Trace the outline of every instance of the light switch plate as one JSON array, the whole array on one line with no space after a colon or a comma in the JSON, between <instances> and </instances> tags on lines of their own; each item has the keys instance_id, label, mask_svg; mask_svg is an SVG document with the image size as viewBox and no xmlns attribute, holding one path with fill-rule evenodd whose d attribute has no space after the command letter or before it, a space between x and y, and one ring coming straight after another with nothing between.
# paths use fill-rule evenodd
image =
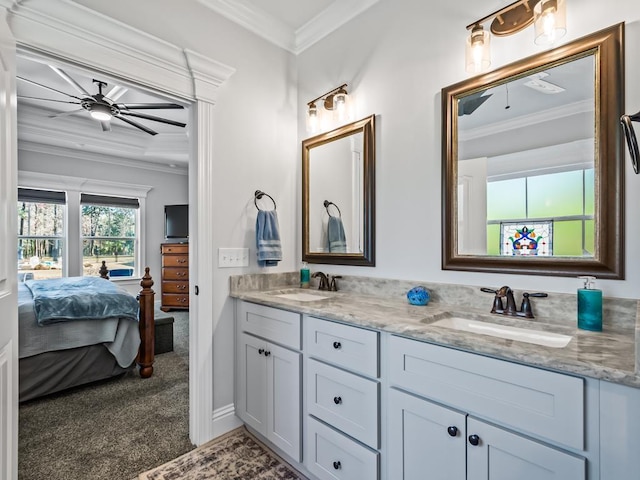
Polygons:
<instances>
[{"instance_id":1,"label":"light switch plate","mask_svg":"<svg viewBox=\"0 0 640 480\"><path fill-rule=\"evenodd\" d=\"M224 268L247 267L249 264L249 248L219 248L218 263L218 268Z\"/></svg>"}]
</instances>

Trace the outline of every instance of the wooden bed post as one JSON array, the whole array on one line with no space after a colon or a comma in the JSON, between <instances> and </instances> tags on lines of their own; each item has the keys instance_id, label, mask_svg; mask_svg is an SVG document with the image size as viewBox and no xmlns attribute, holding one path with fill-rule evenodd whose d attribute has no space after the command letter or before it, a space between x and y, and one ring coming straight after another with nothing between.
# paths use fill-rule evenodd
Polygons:
<instances>
[{"instance_id":1,"label":"wooden bed post","mask_svg":"<svg viewBox=\"0 0 640 480\"><path fill-rule=\"evenodd\" d=\"M145 274L139 284L143 287L139 295L140 310L139 321L139 328L141 341L137 361L139 368L139 373L142 378L149 378L153 374L154 352L155 327L154 312L154 299L155 293L151 288L154 283L149 273L149 267L145 267Z\"/></svg>"}]
</instances>

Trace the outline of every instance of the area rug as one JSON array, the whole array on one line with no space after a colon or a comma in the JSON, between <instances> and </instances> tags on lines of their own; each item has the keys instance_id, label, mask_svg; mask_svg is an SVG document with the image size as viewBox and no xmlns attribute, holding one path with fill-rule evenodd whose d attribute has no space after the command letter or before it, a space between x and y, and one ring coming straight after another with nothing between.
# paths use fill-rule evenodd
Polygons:
<instances>
[{"instance_id":1,"label":"area rug","mask_svg":"<svg viewBox=\"0 0 640 480\"><path fill-rule=\"evenodd\" d=\"M251 435L244 427L240 427L176 459L161 466L139 475L139 480L203 480L207 479L224 480L305 480L307 479L282 460Z\"/></svg>"}]
</instances>

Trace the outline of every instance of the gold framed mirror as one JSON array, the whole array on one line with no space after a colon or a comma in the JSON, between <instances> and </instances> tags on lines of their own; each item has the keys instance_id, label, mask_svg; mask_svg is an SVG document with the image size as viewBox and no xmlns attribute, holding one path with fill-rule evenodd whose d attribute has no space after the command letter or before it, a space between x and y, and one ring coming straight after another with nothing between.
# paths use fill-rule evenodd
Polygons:
<instances>
[{"instance_id":1,"label":"gold framed mirror","mask_svg":"<svg viewBox=\"0 0 640 480\"><path fill-rule=\"evenodd\" d=\"M311 263L368 266L375 266L375 115L363 119L302 141L302 213L303 221L302 242L303 260Z\"/></svg>"},{"instance_id":2,"label":"gold framed mirror","mask_svg":"<svg viewBox=\"0 0 640 480\"><path fill-rule=\"evenodd\" d=\"M496 70L442 89L443 134L442 213L442 268L452 270L565 276L590 275L612 279L624 279L623 220L624 192L623 145L619 121L624 108L624 24L618 24L565 45L524 59Z\"/></svg>"}]
</instances>

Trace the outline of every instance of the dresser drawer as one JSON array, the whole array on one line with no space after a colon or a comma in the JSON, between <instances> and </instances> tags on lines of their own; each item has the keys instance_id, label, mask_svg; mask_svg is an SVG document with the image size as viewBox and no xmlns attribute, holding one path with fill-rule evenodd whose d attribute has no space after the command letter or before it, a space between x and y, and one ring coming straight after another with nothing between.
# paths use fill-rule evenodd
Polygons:
<instances>
[{"instance_id":1,"label":"dresser drawer","mask_svg":"<svg viewBox=\"0 0 640 480\"><path fill-rule=\"evenodd\" d=\"M189 267L189 259L188 255L164 255L162 258L162 267Z\"/></svg>"},{"instance_id":2,"label":"dresser drawer","mask_svg":"<svg viewBox=\"0 0 640 480\"><path fill-rule=\"evenodd\" d=\"M297 350L301 350L301 335L300 314L282 310L266 306L241 301L238 305L238 324L241 330L285 346L288 346Z\"/></svg>"},{"instance_id":3,"label":"dresser drawer","mask_svg":"<svg viewBox=\"0 0 640 480\"><path fill-rule=\"evenodd\" d=\"M162 268L162 280L176 280L187 281L189 278L189 271L187 267L183 268Z\"/></svg>"},{"instance_id":4,"label":"dresser drawer","mask_svg":"<svg viewBox=\"0 0 640 480\"><path fill-rule=\"evenodd\" d=\"M379 398L379 383L336 368L309 358L307 365L307 407L308 413L313 415L349 435L373 448L378 448L379 444L378 414Z\"/></svg>"},{"instance_id":5,"label":"dresser drawer","mask_svg":"<svg viewBox=\"0 0 640 480\"><path fill-rule=\"evenodd\" d=\"M306 468L321 480L375 480L379 478L378 453L369 449L346 437L311 417L307 417L306 442Z\"/></svg>"},{"instance_id":6,"label":"dresser drawer","mask_svg":"<svg viewBox=\"0 0 640 480\"><path fill-rule=\"evenodd\" d=\"M162 288L162 293L179 293L188 294L189 290L189 285L188 281L163 281L161 286Z\"/></svg>"},{"instance_id":7,"label":"dresser drawer","mask_svg":"<svg viewBox=\"0 0 640 480\"><path fill-rule=\"evenodd\" d=\"M168 307L189 308L189 294L174 294L168 293L170 294L162 293L162 307Z\"/></svg>"},{"instance_id":8,"label":"dresser drawer","mask_svg":"<svg viewBox=\"0 0 640 480\"><path fill-rule=\"evenodd\" d=\"M378 363L378 333L373 331L341 324L312 317L305 317L306 344L305 349L311 356L371 377L378 377L379 373Z\"/></svg>"},{"instance_id":9,"label":"dresser drawer","mask_svg":"<svg viewBox=\"0 0 640 480\"><path fill-rule=\"evenodd\" d=\"M390 383L441 403L518 430L541 436L579 450L584 449L584 383L583 379L447 348L391 335L390 342Z\"/></svg>"},{"instance_id":10,"label":"dresser drawer","mask_svg":"<svg viewBox=\"0 0 640 480\"><path fill-rule=\"evenodd\" d=\"M164 254L188 254L189 250L189 244L169 244L167 245L161 245L161 252L164 256Z\"/></svg>"}]
</instances>

